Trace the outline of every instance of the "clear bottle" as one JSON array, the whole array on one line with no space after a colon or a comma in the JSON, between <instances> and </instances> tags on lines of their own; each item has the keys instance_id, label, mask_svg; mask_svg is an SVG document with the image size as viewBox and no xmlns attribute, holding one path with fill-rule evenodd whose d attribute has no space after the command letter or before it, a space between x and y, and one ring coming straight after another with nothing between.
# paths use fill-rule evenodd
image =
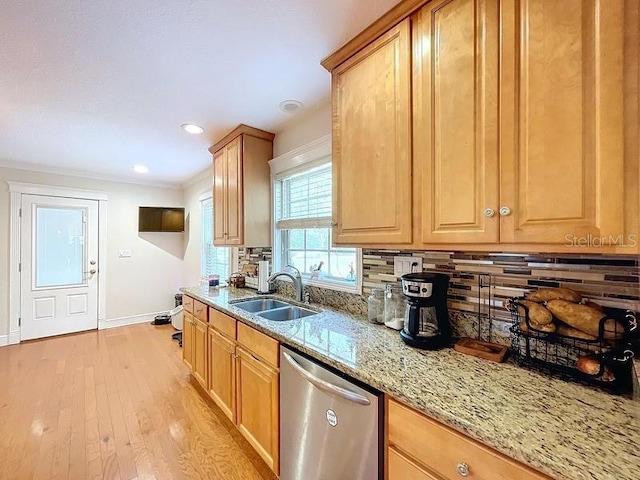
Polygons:
<instances>
[{"instance_id":1,"label":"clear bottle","mask_svg":"<svg viewBox=\"0 0 640 480\"><path fill-rule=\"evenodd\" d=\"M373 288L367 300L368 308L368 319L371 323L380 324L384 323L384 290Z\"/></svg>"},{"instance_id":2,"label":"clear bottle","mask_svg":"<svg viewBox=\"0 0 640 480\"><path fill-rule=\"evenodd\" d=\"M397 330L401 330L404 325L404 321L406 306L406 299L402 292L402 287L399 285L387 284L385 289L384 308L384 324L388 327Z\"/></svg>"}]
</instances>

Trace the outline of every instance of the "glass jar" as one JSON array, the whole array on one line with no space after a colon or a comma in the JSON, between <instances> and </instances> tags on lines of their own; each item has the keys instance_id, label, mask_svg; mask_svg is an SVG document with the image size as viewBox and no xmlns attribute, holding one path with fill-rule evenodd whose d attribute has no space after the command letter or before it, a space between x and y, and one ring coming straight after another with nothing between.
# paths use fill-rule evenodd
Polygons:
<instances>
[{"instance_id":1,"label":"glass jar","mask_svg":"<svg viewBox=\"0 0 640 480\"><path fill-rule=\"evenodd\" d=\"M372 289L370 294L367 300L368 308L368 319L371 323L380 324L384 323L384 298L385 292L381 289Z\"/></svg>"},{"instance_id":2,"label":"glass jar","mask_svg":"<svg viewBox=\"0 0 640 480\"><path fill-rule=\"evenodd\" d=\"M388 327L397 330L401 330L404 325L404 321L406 306L406 299L402 292L402 287L399 285L387 284L385 289L384 308L384 324Z\"/></svg>"}]
</instances>

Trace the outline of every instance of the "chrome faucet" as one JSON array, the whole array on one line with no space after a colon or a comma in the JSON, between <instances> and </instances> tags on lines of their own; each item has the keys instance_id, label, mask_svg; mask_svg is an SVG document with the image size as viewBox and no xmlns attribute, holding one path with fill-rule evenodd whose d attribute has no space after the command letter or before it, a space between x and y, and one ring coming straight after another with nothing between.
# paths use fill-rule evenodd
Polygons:
<instances>
[{"instance_id":1,"label":"chrome faucet","mask_svg":"<svg viewBox=\"0 0 640 480\"><path fill-rule=\"evenodd\" d=\"M282 271L273 273L267 280L268 284L269 284L279 276L285 276L290 278L293 282L295 290L296 297L296 301L301 302L303 301L303 290L302 279L300 271L295 267L291 265L286 265L285 268L290 268L296 271L295 276L290 273Z\"/></svg>"}]
</instances>

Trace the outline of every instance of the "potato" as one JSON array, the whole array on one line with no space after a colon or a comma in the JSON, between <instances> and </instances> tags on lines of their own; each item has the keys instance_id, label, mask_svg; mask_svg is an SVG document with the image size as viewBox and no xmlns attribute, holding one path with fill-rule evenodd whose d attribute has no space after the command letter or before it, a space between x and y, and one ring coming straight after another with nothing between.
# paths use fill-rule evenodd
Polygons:
<instances>
[{"instance_id":1,"label":"potato","mask_svg":"<svg viewBox=\"0 0 640 480\"><path fill-rule=\"evenodd\" d=\"M552 333L556 331L556 324L552 323L545 325L538 325L531 323L531 329L537 331L548 333ZM525 332L529 332L529 328L524 320L519 325L520 331Z\"/></svg>"},{"instance_id":2,"label":"potato","mask_svg":"<svg viewBox=\"0 0 640 480\"><path fill-rule=\"evenodd\" d=\"M547 307L550 312L560 320L568 325L592 336L598 337L600 321L607 316L606 314L589 306L576 304L563 300L552 300L547 303ZM624 333L624 329L621 323L609 318L605 323L604 334L604 339L620 339Z\"/></svg>"},{"instance_id":3,"label":"potato","mask_svg":"<svg viewBox=\"0 0 640 480\"><path fill-rule=\"evenodd\" d=\"M622 338L625 334L624 326L619 322L613 319L606 319L604 326L604 338L608 340L618 340Z\"/></svg>"},{"instance_id":4,"label":"potato","mask_svg":"<svg viewBox=\"0 0 640 480\"><path fill-rule=\"evenodd\" d=\"M539 303L558 299L578 303L580 302L582 298L580 294L570 289L562 288L541 288L536 291L530 293L526 295L527 300Z\"/></svg>"},{"instance_id":5,"label":"potato","mask_svg":"<svg viewBox=\"0 0 640 480\"><path fill-rule=\"evenodd\" d=\"M551 312L544 307L534 302L526 300L519 300L520 305L522 305L528 309L529 322L538 326L547 325L551 323L553 318ZM523 318L525 314L524 308L519 308L519 313Z\"/></svg>"},{"instance_id":6,"label":"potato","mask_svg":"<svg viewBox=\"0 0 640 480\"><path fill-rule=\"evenodd\" d=\"M585 305L600 311L604 312L604 310L602 306L598 304L591 301L585 301L584 304Z\"/></svg>"},{"instance_id":7,"label":"potato","mask_svg":"<svg viewBox=\"0 0 640 480\"><path fill-rule=\"evenodd\" d=\"M565 336L580 339L582 340L593 341L597 340L597 337L589 334L577 329L562 323L557 324L557 334Z\"/></svg>"}]
</instances>

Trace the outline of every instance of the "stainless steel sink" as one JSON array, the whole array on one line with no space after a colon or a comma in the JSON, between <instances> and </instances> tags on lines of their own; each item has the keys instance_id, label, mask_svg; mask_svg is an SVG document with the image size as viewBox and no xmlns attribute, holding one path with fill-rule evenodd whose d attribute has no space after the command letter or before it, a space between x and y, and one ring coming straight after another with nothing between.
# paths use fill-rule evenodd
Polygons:
<instances>
[{"instance_id":1,"label":"stainless steel sink","mask_svg":"<svg viewBox=\"0 0 640 480\"><path fill-rule=\"evenodd\" d=\"M318 312L291 304L283 301L269 298L263 298L261 299L254 299L235 302L231 303L233 306L272 321L288 321L305 317L317 314Z\"/></svg>"},{"instance_id":2,"label":"stainless steel sink","mask_svg":"<svg viewBox=\"0 0 640 480\"><path fill-rule=\"evenodd\" d=\"M266 319L273 321L287 321L301 318L311 316L317 314L317 312L303 308L295 306L291 306L287 307L279 308L259 313L258 315Z\"/></svg>"},{"instance_id":3,"label":"stainless steel sink","mask_svg":"<svg viewBox=\"0 0 640 480\"><path fill-rule=\"evenodd\" d=\"M271 299L257 299L253 300L249 300L231 304L240 309L253 313L266 311L278 308L291 306L287 303L282 301Z\"/></svg>"}]
</instances>

